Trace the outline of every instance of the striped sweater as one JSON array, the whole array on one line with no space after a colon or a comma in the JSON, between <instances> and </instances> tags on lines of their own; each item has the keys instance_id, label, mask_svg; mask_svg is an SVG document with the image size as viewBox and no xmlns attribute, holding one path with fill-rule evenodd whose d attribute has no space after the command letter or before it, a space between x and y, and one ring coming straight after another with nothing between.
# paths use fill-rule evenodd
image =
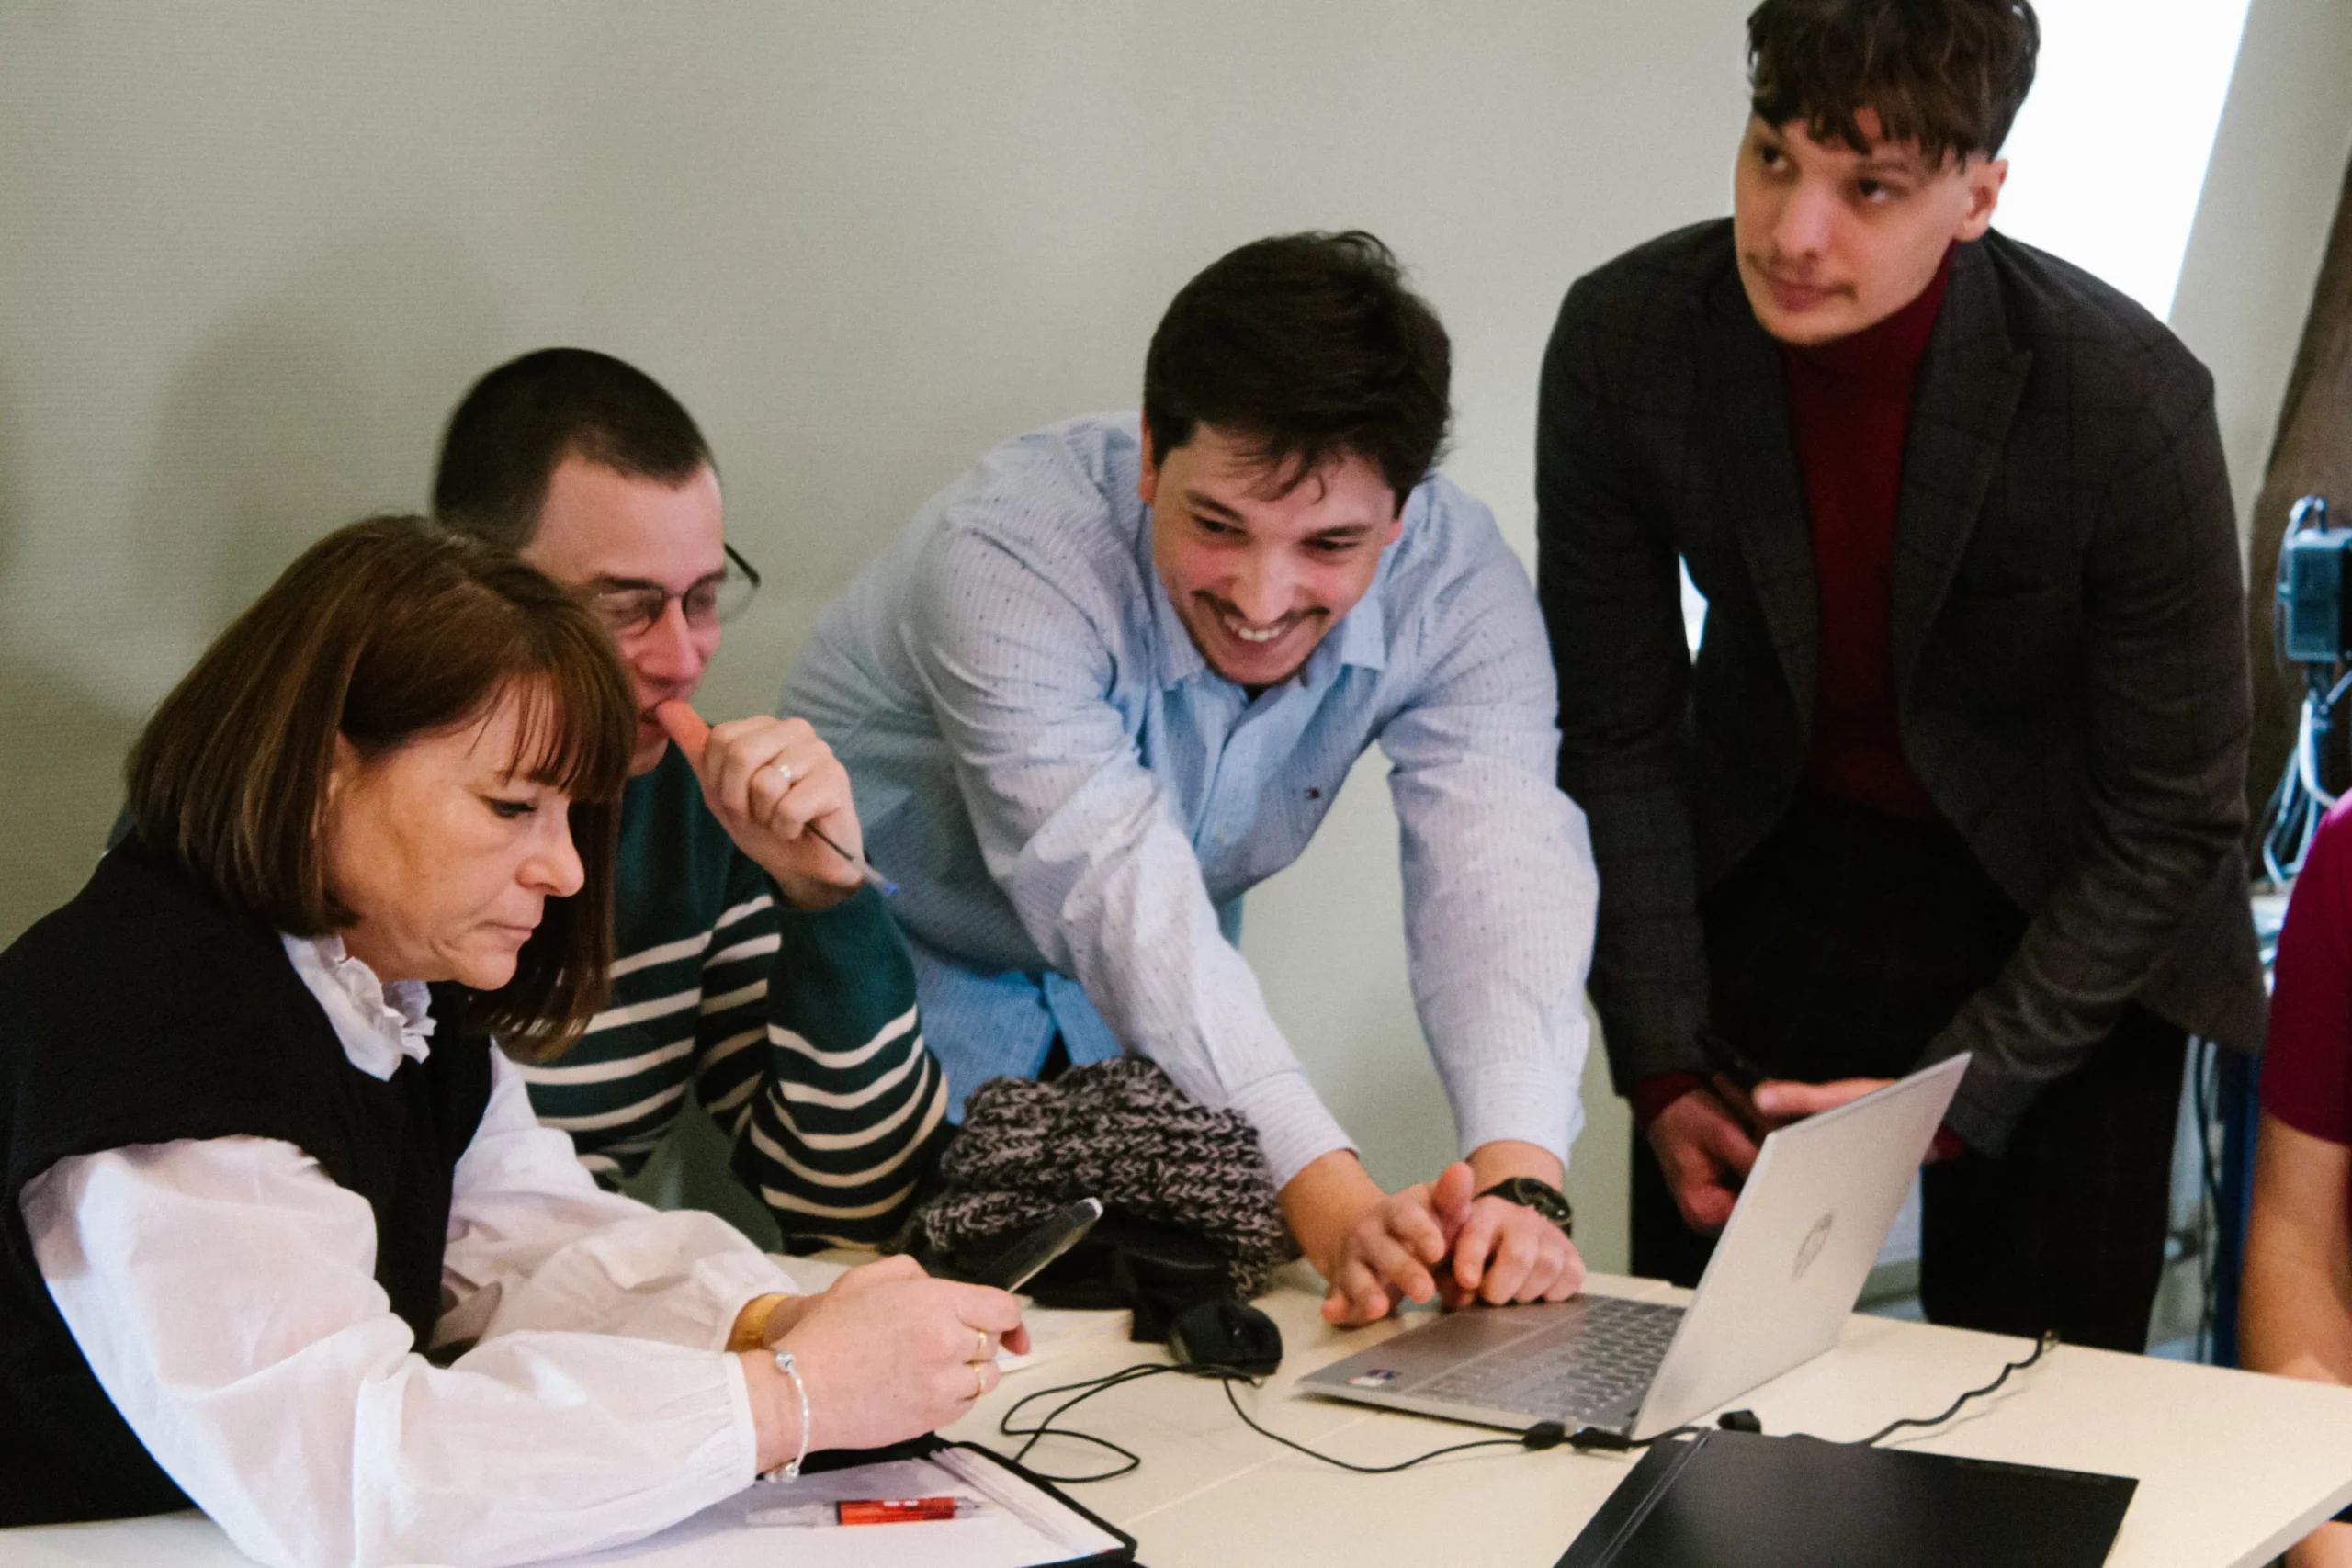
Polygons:
<instances>
[{"instance_id":1,"label":"striped sweater","mask_svg":"<svg viewBox=\"0 0 2352 1568\"><path fill-rule=\"evenodd\" d=\"M694 773L673 746L657 769L628 783L616 863L615 959L608 998L582 1042L555 1064L523 1068L541 1120L571 1134L582 1163L608 1187L638 1170L673 1123L690 1087L733 1141L733 1172L774 1213L789 1250L878 1243L895 1232L947 1135L945 1080L921 1038L910 959L878 895L869 887L830 909L806 913L783 902L768 874L741 852L704 804Z\"/></svg>"}]
</instances>

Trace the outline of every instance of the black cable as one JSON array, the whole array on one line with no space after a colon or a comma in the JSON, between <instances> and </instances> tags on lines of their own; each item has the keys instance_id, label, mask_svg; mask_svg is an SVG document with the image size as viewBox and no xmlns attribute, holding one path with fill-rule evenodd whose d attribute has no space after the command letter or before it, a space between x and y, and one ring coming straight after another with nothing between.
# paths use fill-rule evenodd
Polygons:
<instances>
[{"instance_id":1,"label":"black cable","mask_svg":"<svg viewBox=\"0 0 2352 1568\"><path fill-rule=\"evenodd\" d=\"M1109 1471L1083 1476L1056 1475L1039 1472L1039 1478L1060 1484L1080 1484L1124 1476L1140 1466L1141 1457L1111 1440L1073 1428L1056 1428L1054 1421L1076 1404L1114 1387L1148 1377L1183 1370L1168 1363L1138 1363L1095 1379L1034 1391L1015 1402L1000 1416L999 1432L1005 1437L1027 1438L1011 1460L1019 1465L1046 1436L1060 1436L1089 1443L1121 1456L1127 1462ZM1033 1427L1016 1427L1012 1424L1021 1410L1040 1399L1074 1391L1075 1396L1051 1410Z\"/></svg>"},{"instance_id":2,"label":"black cable","mask_svg":"<svg viewBox=\"0 0 2352 1568\"><path fill-rule=\"evenodd\" d=\"M1242 1407L1233 1386L1238 1382L1258 1388L1261 1380L1241 1369L1214 1364L1179 1365L1140 1362L1094 1379L1033 1391L1015 1402L1000 1416L999 1434L1026 1439L1011 1459L1019 1465L1045 1437L1060 1437L1089 1443L1120 1456L1125 1462L1114 1469L1088 1475L1060 1475L1033 1471L1040 1479L1057 1484L1085 1484L1126 1475L1141 1466L1141 1457L1110 1439L1055 1423L1074 1406L1109 1390L1150 1377L1172 1373L1217 1377L1235 1415L1253 1432L1307 1457L1354 1473L1371 1475L1395 1473L1447 1455L1481 1449L1506 1447L1537 1450L1566 1445L1579 1452L1636 1450L1700 1432L1698 1426L1681 1426L1640 1440L1601 1428L1582 1427L1568 1433L1561 1421L1542 1421L1515 1435L1450 1444L1392 1464L1366 1466L1319 1451L1262 1426ZM2043 1334L2029 1355L2007 1364L1990 1382L1963 1393L1936 1416L1898 1419L1859 1441L1857 1446L1872 1446L1904 1427L1932 1427L1952 1419L1968 1402L1996 1393L2014 1374L2036 1364L2059 1340L2054 1331ZM1028 1427L1012 1425L1020 1411L1035 1402L1065 1393L1072 1395ZM1751 1413L1729 1412L1718 1424L1732 1429L1761 1432Z\"/></svg>"},{"instance_id":3,"label":"black cable","mask_svg":"<svg viewBox=\"0 0 2352 1568\"><path fill-rule=\"evenodd\" d=\"M2308 752L2312 784L2316 786L2327 762L2320 750L2335 707L2352 688L2352 670L2330 684L2335 666L2305 665L2306 688L2293 745L2281 775L2266 806L2259 842L2264 871L2274 883L2283 883L2298 874L2319 823L2332 801L2305 787L2303 765Z\"/></svg>"},{"instance_id":4,"label":"black cable","mask_svg":"<svg viewBox=\"0 0 2352 1568\"><path fill-rule=\"evenodd\" d=\"M2221 1273L2219 1269L2220 1228L2222 1205L2221 1155L2214 1145L2213 1125L2219 1097L2218 1046L2199 1036L2191 1040L2193 1106L2199 1145L2200 1278L2199 1317L2195 1342L2198 1361L2211 1364L2218 1313Z\"/></svg>"},{"instance_id":5,"label":"black cable","mask_svg":"<svg viewBox=\"0 0 2352 1568\"><path fill-rule=\"evenodd\" d=\"M1988 1395L1999 1389L2012 1374L2031 1367L2060 1341L2055 1332L2045 1332L2037 1342L2033 1350L2021 1359L2007 1363L1992 1382L1962 1393L1939 1414L1932 1417L1897 1419L1868 1437L1859 1440L1857 1446L1873 1446L1894 1432L1907 1427L1932 1427L1950 1420L1971 1400Z\"/></svg>"},{"instance_id":6,"label":"black cable","mask_svg":"<svg viewBox=\"0 0 2352 1568\"><path fill-rule=\"evenodd\" d=\"M1622 1433L1603 1428L1579 1427L1566 1439L1577 1452L1624 1452L1645 1449L1657 1444L1698 1433L1704 1428L1687 1425L1675 1427L1645 1438L1634 1439ZM1728 1426L1728 1413L1722 1422Z\"/></svg>"},{"instance_id":7,"label":"black cable","mask_svg":"<svg viewBox=\"0 0 2352 1568\"><path fill-rule=\"evenodd\" d=\"M1363 1465L1324 1454L1261 1426L1242 1408L1234 1391L1234 1382L1250 1381L1227 1375L1220 1378L1229 1404L1245 1425L1260 1435L1316 1460L1358 1474L1377 1475L1397 1472L1445 1455L1490 1447L1534 1448L1556 1446L1564 1435L1548 1435L1550 1441L1530 1442L1526 1434L1464 1442L1436 1449L1402 1461L1380 1466ZM1557 1432L1559 1423L1545 1423L1528 1429L1531 1434L1548 1425Z\"/></svg>"},{"instance_id":8,"label":"black cable","mask_svg":"<svg viewBox=\"0 0 2352 1568\"><path fill-rule=\"evenodd\" d=\"M1233 1390L1237 1382L1258 1387L1258 1380L1240 1369L1207 1364L1138 1363L1096 1379L1035 1391L1012 1404L999 1419L1001 1435L1027 1439L1012 1458L1018 1464L1048 1435L1078 1439L1119 1455L1125 1462L1113 1469L1088 1475L1055 1475L1038 1472L1040 1478L1059 1484L1083 1484L1125 1475L1140 1466L1140 1457L1112 1440L1071 1427L1056 1426L1057 1420L1078 1404L1112 1389L1152 1376L1176 1372L1217 1377L1236 1415L1254 1432L1309 1457L1358 1474L1385 1474L1406 1470L1441 1456L1477 1449L1500 1446L1540 1450L1572 1441L1559 1422L1542 1422L1517 1435L1448 1445L1391 1465L1365 1466L1320 1452L1263 1427L1242 1408ZM1021 1409L1039 1400L1061 1393L1073 1394L1028 1427L1012 1425Z\"/></svg>"}]
</instances>

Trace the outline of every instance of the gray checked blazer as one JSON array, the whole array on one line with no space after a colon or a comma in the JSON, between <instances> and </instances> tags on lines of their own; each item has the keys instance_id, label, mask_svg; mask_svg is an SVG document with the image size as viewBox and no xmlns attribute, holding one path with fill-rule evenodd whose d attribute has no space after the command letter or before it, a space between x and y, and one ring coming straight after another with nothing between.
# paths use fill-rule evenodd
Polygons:
<instances>
[{"instance_id":1,"label":"gray checked blazer","mask_svg":"<svg viewBox=\"0 0 2352 1568\"><path fill-rule=\"evenodd\" d=\"M2208 374L2166 329L2114 289L2053 257L1996 233L1960 248L1920 369L1904 458L1890 595L1900 735L1911 767L1991 876L2030 918L2020 949L1929 1046L1925 1060L1975 1054L1949 1122L1974 1147L1997 1153L2039 1089L2082 1061L2131 1000L2233 1048L2257 1049L2266 1020L2242 849L2249 703L2239 549ZM1792 802L1805 758L1816 685L1817 612L1809 527L1789 423L1779 347L1758 325L1736 275L1728 220L1665 235L1580 278L1567 293L1544 365L1538 441L1538 586L1560 680L1561 784L1588 812L1602 889L1590 986L1619 1090L1652 1073L1708 1067L1696 1044L1709 993L1697 898L1767 835ZM1690 659L1679 611L1678 556L1710 604L1702 647Z\"/></svg>"}]
</instances>

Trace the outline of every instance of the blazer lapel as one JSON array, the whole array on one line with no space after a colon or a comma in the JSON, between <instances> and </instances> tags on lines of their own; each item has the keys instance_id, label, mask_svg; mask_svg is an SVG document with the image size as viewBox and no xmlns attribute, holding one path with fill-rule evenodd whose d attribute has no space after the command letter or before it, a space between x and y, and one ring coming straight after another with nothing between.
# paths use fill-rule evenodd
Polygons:
<instances>
[{"instance_id":1,"label":"blazer lapel","mask_svg":"<svg viewBox=\"0 0 2352 1568\"><path fill-rule=\"evenodd\" d=\"M1747 565L1762 614L1803 723L1809 732L1815 695L1818 641L1818 605L1811 536L1791 430L1780 350L1757 322L1734 269L1729 270L1693 304L1709 446L1718 459L1713 491Z\"/></svg>"},{"instance_id":2,"label":"blazer lapel","mask_svg":"<svg viewBox=\"0 0 2352 1568\"><path fill-rule=\"evenodd\" d=\"M1948 291L1919 368L1905 441L1890 584L1892 649L1897 692L1906 693L1928 629L1945 599L2006 444L2033 356L2010 340L1995 270L1976 244L1963 244L1955 254Z\"/></svg>"}]
</instances>

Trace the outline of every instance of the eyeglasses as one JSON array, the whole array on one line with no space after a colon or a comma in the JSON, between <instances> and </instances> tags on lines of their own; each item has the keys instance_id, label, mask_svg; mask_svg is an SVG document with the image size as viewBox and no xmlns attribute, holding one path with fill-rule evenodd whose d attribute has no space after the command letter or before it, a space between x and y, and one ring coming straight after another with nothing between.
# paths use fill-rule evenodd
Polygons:
<instances>
[{"instance_id":1,"label":"eyeglasses","mask_svg":"<svg viewBox=\"0 0 2352 1568\"><path fill-rule=\"evenodd\" d=\"M655 583L616 587L588 594L584 603L616 638L640 634L659 623L673 599L680 604L689 627L707 631L745 609L762 583L759 572L730 545L726 545L722 570L696 581L683 592L673 593Z\"/></svg>"}]
</instances>

